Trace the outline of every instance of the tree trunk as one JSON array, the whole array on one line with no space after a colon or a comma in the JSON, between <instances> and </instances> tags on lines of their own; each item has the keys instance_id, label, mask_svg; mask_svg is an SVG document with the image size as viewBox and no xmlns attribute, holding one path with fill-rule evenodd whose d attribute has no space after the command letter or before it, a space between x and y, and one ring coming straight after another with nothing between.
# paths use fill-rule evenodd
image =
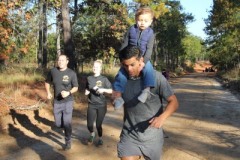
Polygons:
<instances>
[{"instance_id":1,"label":"tree trunk","mask_svg":"<svg viewBox=\"0 0 240 160\"><path fill-rule=\"evenodd\" d=\"M57 9L56 10L56 21L57 27L56 25L57 40L57 48L56 46L57 50L57 58L61 53L61 41L60 43L61 37L60 38L61 33L60 35L61 31L60 33L61 27L61 20L62 20L60 11Z\"/></svg>"},{"instance_id":2,"label":"tree trunk","mask_svg":"<svg viewBox=\"0 0 240 160\"><path fill-rule=\"evenodd\" d=\"M76 68L75 58L74 53L74 45L72 40L71 29L70 20L69 9L68 4L69 0L62 0L62 13L63 29L63 34L64 46L64 50L65 54L69 57L69 62L68 67L75 70Z\"/></svg>"},{"instance_id":3,"label":"tree trunk","mask_svg":"<svg viewBox=\"0 0 240 160\"><path fill-rule=\"evenodd\" d=\"M38 50L37 60L38 62L38 68L42 68L43 54L43 46L42 42L43 38L43 31L42 29L43 27L41 15L42 15L42 7L43 9L42 4L43 6L42 1L43 0L39 0L39 18L40 16L39 21L39 34L38 45L39 43Z\"/></svg>"},{"instance_id":4,"label":"tree trunk","mask_svg":"<svg viewBox=\"0 0 240 160\"><path fill-rule=\"evenodd\" d=\"M43 17L43 57L42 66L43 68L47 68L47 2L44 0L43 7L43 15L42 13Z\"/></svg>"}]
</instances>

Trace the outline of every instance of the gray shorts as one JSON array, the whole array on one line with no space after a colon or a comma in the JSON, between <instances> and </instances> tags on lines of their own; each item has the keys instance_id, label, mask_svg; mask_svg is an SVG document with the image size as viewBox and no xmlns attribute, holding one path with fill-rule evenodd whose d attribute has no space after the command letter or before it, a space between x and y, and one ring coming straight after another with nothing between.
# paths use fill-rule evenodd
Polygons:
<instances>
[{"instance_id":1,"label":"gray shorts","mask_svg":"<svg viewBox=\"0 0 240 160\"><path fill-rule=\"evenodd\" d=\"M161 132L160 139L155 140L151 142L137 143L135 143L130 140L127 139L129 138L121 138L119 143L118 144L117 149L118 147L118 156L119 158L123 157L134 156L142 156L147 160L159 160L161 159L163 144L164 141L163 136L163 132Z\"/></svg>"}]
</instances>

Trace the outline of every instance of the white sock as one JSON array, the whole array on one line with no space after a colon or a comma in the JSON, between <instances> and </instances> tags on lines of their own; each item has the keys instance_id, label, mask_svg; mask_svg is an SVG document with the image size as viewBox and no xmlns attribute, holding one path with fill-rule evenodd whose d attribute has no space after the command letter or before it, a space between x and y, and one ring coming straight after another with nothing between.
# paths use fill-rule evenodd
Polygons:
<instances>
[{"instance_id":1,"label":"white sock","mask_svg":"<svg viewBox=\"0 0 240 160\"><path fill-rule=\"evenodd\" d=\"M147 91L150 91L150 87L147 87L143 90Z\"/></svg>"},{"instance_id":2,"label":"white sock","mask_svg":"<svg viewBox=\"0 0 240 160\"><path fill-rule=\"evenodd\" d=\"M95 132L93 132L92 131L91 136L95 137Z\"/></svg>"}]
</instances>

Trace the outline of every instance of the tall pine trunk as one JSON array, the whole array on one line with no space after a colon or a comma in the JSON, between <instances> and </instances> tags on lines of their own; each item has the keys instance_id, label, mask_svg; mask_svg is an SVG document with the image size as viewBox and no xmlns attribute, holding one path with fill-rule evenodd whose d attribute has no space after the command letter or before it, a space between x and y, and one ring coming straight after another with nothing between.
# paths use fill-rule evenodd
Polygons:
<instances>
[{"instance_id":1,"label":"tall pine trunk","mask_svg":"<svg viewBox=\"0 0 240 160\"><path fill-rule=\"evenodd\" d=\"M39 0L39 7L38 5L39 13L39 18L40 16L39 21L39 35L38 39L39 37L38 42L38 51L37 56L38 68L42 68L43 54L43 49L42 51L43 46L42 42L43 38L42 35L43 37L43 32L42 27L43 29L43 23L41 15L42 15L42 10L43 6L42 2L43 4L42 0Z\"/></svg>"},{"instance_id":2,"label":"tall pine trunk","mask_svg":"<svg viewBox=\"0 0 240 160\"><path fill-rule=\"evenodd\" d=\"M61 32L60 33L61 29L61 20L62 20L60 11L57 9L56 10L56 25L57 23L56 27L57 39L57 47L56 45L57 51L57 58L61 53L61 36L60 38Z\"/></svg>"},{"instance_id":3,"label":"tall pine trunk","mask_svg":"<svg viewBox=\"0 0 240 160\"><path fill-rule=\"evenodd\" d=\"M71 30L72 32L70 21L69 9L68 4L69 0L62 0L62 13L63 29L63 34L64 46L64 50L65 54L69 57L69 62L68 67L72 69L76 69L76 66L74 52L74 43L73 45Z\"/></svg>"},{"instance_id":4,"label":"tall pine trunk","mask_svg":"<svg viewBox=\"0 0 240 160\"><path fill-rule=\"evenodd\" d=\"M46 68L47 66L47 16L47 5L45 1L46 0L39 0L39 15L40 19L39 24L39 39L38 41L39 45L37 58L38 62L38 67L41 68Z\"/></svg>"},{"instance_id":5,"label":"tall pine trunk","mask_svg":"<svg viewBox=\"0 0 240 160\"><path fill-rule=\"evenodd\" d=\"M47 50L47 4L46 0L44 0L43 7L43 58L42 67L45 68L47 67L47 53L48 55Z\"/></svg>"}]
</instances>

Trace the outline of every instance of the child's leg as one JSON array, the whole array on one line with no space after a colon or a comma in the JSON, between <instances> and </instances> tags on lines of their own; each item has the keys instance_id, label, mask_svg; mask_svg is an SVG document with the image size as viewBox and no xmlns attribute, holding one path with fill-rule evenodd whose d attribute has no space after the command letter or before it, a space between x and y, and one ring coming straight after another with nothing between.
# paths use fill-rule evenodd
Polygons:
<instances>
[{"instance_id":1,"label":"child's leg","mask_svg":"<svg viewBox=\"0 0 240 160\"><path fill-rule=\"evenodd\" d=\"M115 78L115 80L113 84L113 90L112 97L115 108L115 109L119 109L124 103L124 100L122 98L122 94L120 93L124 92L124 89L127 82L127 76L125 71L124 68L121 67L118 73Z\"/></svg>"},{"instance_id":2,"label":"child's leg","mask_svg":"<svg viewBox=\"0 0 240 160\"><path fill-rule=\"evenodd\" d=\"M148 61L145 65L145 67L143 69L143 74L144 84L144 88L151 87L149 88L153 88L155 86L154 71L153 67L150 61Z\"/></svg>"},{"instance_id":3,"label":"child's leg","mask_svg":"<svg viewBox=\"0 0 240 160\"><path fill-rule=\"evenodd\" d=\"M125 70L123 70L125 69L121 67L118 72L119 73L115 76L115 80L113 84L113 90L121 93L124 92L124 89L127 82L127 75Z\"/></svg>"},{"instance_id":4,"label":"child's leg","mask_svg":"<svg viewBox=\"0 0 240 160\"><path fill-rule=\"evenodd\" d=\"M143 73L144 85L144 89L140 95L139 94L138 100L142 102L143 103L145 103L147 99L150 95L150 89L152 86L153 88L155 84L154 75L153 76L154 70L152 65L149 60L145 65L145 66L142 71Z\"/></svg>"}]
</instances>

